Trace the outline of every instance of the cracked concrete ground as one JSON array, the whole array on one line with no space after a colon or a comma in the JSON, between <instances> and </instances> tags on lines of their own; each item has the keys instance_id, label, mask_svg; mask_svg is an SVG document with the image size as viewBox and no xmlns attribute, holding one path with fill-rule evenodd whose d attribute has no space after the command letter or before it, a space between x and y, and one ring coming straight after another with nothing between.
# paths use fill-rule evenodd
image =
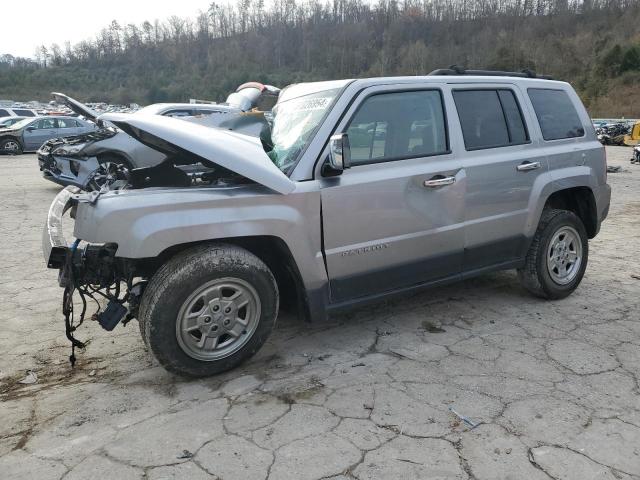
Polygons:
<instances>
[{"instance_id":1,"label":"cracked concrete ground","mask_svg":"<svg viewBox=\"0 0 640 480\"><path fill-rule=\"evenodd\" d=\"M66 362L69 351L60 314L61 291L56 284L56 272L44 269L39 238L47 207L59 188L41 179L34 155L0 159L0 222L2 275L0 279L0 477L15 479L216 479L360 479L547 479L604 480L640 478L640 254L640 166L629 165L630 149L608 148L609 164L622 165L625 171L608 175L613 191L611 214L598 237L592 242L588 269L581 287L567 300L547 302L530 297L517 283L514 272L493 274L392 302L375 305L333 319L334 323L309 328L288 317L282 318L270 341L250 363L219 377L194 381L174 377L157 366L145 351L135 323L109 334L90 322L78 332L79 338L92 340L73 371ZM481 425L471 430L449 411L450 406ZM17 383L29 369L38 373L38 383L29 386Z\"/></svg>"}]
</instances>

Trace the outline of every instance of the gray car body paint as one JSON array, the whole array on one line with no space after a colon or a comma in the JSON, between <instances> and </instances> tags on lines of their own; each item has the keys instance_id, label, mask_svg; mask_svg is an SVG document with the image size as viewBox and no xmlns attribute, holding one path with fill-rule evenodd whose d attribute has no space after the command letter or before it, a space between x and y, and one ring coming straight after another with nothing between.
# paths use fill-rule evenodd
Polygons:
<instances>
[{"instance_id":1,"label":"gray car body paint","mask_svg":"<svg viewBox=\"0 0 640 480\"><path fill-rule=\"evenodd\" d=\"M208 133L174 121L105 117L117 122L124 122L254 180L256 184L227 187L154 188L106 192L95 204L79 203L76 215L75 237L94 243L114 242L118 245L117 256L134 259L154 257L177 245L242 237L265 236L280 238L289 249L299 271L313 318L323 318L328 311L431 285L439 285L487 271L521 266L547 199L553 193L570 187L584 187L593 192L597 213L597 227L607 215L610 196L603 148L598 141L587 113L572 88L564 82L530 79L452 76L448 77L399 77L341 81L342 91L286 179L268 166L268 158L256 145L224 132ZM441 90L447 117L450 150L442 155L355 166L338 176L324 177L321 169L328 156L328 139L332 134L344 131L351 117L369 94L426 89ZM498 88L512 89L520 104L532 140L528 144L467 152L452 94L454 88ZM559 89L568 92L586 132L582 137L545 142L526 91L530 87ZM437 175L455 175L456 183L438 190L420 188L423 181ZM534 159L542 165L535 172L519 172L516 165ZM323 84L309 84L298 88L321 91ZM227 140L234 148L222 146Z\"/></svg>"}]
</instances>

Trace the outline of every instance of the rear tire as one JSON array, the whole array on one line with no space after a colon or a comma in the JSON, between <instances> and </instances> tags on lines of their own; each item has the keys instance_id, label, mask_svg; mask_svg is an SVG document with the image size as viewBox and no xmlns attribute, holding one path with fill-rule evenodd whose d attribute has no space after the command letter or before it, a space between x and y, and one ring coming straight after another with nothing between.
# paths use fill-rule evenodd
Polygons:
<instances>
[{"instance_id":1,"label":"rear tire","mask_svg":"<svg viewBox=\"0 0 640 480\"><path fill-rule=\"evenodd\" d=\"M11 155L19 155L23 153L23 148L19 141L13 138L6 138L1 140L0 141L0 152Z\"/></svg>"},{"instance_id":2,"label":"rear tire","mask_svg":"<svg viewBox=\"0 0 640 480\"><path fill-rule=\"evenodd\" d=\"M567 297L575 290L582 280L588 261L588 237L582 221L573 212L556 209L545 209L540 220L537 230L526 257L525 266L518 270L518 277L522 285L530 292L539 297L547 299L559 299Z\"/></svg>"},{"instance_id":3,"label":"rear tire","mask_svg":"<svg viewBox=\"0 0 640 480\"><path fill-rule=\"evenodd\" d=\"M279 297L276 282L270 270L260 259L242 248L230 245L209 245L195 247L178 254L161 267L151 279L143 295L138 316L143 339L163 367L176 374L192 377L204 377L220 373L233 368L252 356L261 348L274 327L277 318Z\"/></svg>"}]
</instances>

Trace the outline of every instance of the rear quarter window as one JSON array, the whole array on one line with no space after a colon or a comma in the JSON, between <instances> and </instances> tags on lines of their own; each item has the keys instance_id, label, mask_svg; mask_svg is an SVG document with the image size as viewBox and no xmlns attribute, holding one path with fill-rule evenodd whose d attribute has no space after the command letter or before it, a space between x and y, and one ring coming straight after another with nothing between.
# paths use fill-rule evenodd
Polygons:
<instances>
[{"instance_id":1,"label":"rear quarter window","mask_svg":"<svg viewBox=\"0 0 640 480\"><path fill-rule=\"evenodd\" d=\"M554 140L581 137L586 133L573 103L567 93L562 90L529 88L528 93L541 128L544 140Z\"/></svg>"},{"instance_id":2,"label":"rear quarter window","mask_svg":"<svg viewBox=\"0 0 640 480\"><path fill-rule=\"evenodd\" d=\"M62 119L58 119L58 128L74 128L77 126L77 122L75 120L71 119L64 119L60 118Z\"/></svg>"}]
</instances>

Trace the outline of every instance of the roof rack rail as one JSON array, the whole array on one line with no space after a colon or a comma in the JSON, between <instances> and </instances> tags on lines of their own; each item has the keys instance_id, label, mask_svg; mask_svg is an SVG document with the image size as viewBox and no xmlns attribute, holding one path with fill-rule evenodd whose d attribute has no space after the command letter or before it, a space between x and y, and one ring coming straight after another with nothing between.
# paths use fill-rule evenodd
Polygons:
<instances>
[{"instance_id":1,"label":"roof rack rail","mask_svg":"<svg viewBox=\"0 0 640 480\"><path fill-rule=\"evenodd\" d=\"M552 80L553 78L547 75L539 75L535 72L528 69L524 69L519 72L498 71L488 70L468 70L456 65L453 65L446 69L436 69L427 75L462 75L485 76L506 76L511 77L532 78L548 80Z\"/></svg>"}]
</instances>

